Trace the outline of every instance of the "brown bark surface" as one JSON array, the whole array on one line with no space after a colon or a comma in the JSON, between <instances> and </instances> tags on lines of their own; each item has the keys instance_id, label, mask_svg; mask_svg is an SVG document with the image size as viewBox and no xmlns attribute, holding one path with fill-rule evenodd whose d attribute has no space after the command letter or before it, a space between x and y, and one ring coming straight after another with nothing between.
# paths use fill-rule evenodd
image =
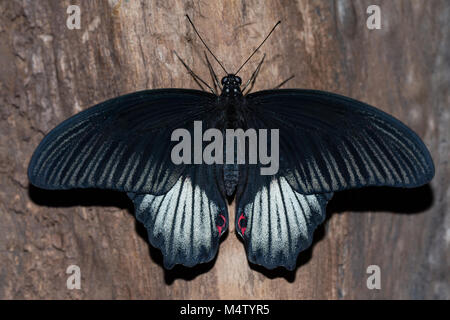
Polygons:
<instances>
[{"instance_id":1,"label":"brown bark surface","mask_svg":"<svg viewBox=\"0 0 450 320\"><path fill-rule=\"evenodd\" d=\"M91 298L176 299L231 299L262 298L267 299L450 298L449 258L450 230L449 208L450 100L450 3L444 0L422 1L416 0L380 1L382 30L368 30L366 9L373 1L162 1L131 0L71 1L50 0L36 1L0 0L0 213L0 299L37 298L87 299ZM134 220L132 204L124 194L107 191L45 191L30 186L25 172L32 153L46 133L66 118L97 103L122 94L144 89L174 87L197 88L173 53L174 49L203 79L209 79L202 46L185 17L186 13L190 15L210 47L228 69L235 70L257 46L276 21L282 19L282 25L240 74L247 80L263 53L267 56L254 90L272 88L292 74L296 76L285 87L319 89L343 94L372 104L398 118L417 132L431 151L436 167L436 176L429 186L411 190L377 188L338 193L329 204L327 221L316 230L313 246L299 257L297 270L292 273L281 270L268 271L248 264L243 245L236 236L233 225L213 262L192 269L177 267L170 271L163 270L161 253L148 245L144 228ZM67 290L65 269L72 264L79 265L82 277L81 290ZM66 26L67 6L78 3L81 9L81 30L69 30ZM366 286L368 265L378 265L381 269L381 290L369 290Z\"/></svg>"}]
</instances>

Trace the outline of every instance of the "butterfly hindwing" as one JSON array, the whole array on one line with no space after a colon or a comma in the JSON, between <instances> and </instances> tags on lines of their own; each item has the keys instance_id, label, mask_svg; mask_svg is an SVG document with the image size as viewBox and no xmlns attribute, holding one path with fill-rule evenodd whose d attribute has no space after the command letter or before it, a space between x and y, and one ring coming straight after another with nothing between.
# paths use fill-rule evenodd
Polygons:
<instances>
[{"instance_id":1,"label":"butterfly hindwing","mask_svg":"<svg viewBox=\"0 0 450 320\"><path fill-rule=\"evenodd\" d=\"M31 160L28 171L30 181L33 185L47 189L92 188L100 188L141 193L164 194L175 184L185 168L185 165L175 165L171 160L171 151L174 144L171 140L171 133L177 128L191 126L194 120L205 118L212 113L214 95L196 90L178 89L162 89L138 92L109 100L86 110L68 119L51 131L43 140L36 150Z\"/></svg>"},{"instance_id":2,"label":"butterfly hindwing","mask_svg":"<svg viewBox=\"0 0 450 320\"><path fill-rule=\"evenodd\" d=\"M280 170L292 187L298 192L305 194L323 193L367 186L415 187L427 183L434 176L434 166L429 152L419 137L410 129L398 120L380 110L358 101L332 93L310 90L285 89L255 92L246 96L251 115L260 126L280 129Z\"/></svg>"},{"instance_id":3,"label":"butterfly hindwing","mask_svg":"<svg viewBox=\"0 0 450 320\"><path fill-rule=\"evenodd\" d=\"M249 166L242 171L246 179L237 196L236 217L235 227L238 233L244 240L248 258L250 262L261 265L269 269L282 266L290 270L295 269L298 254L309 247L313 238L313 233L317 226L324 221L326 204L333 194L314 194L306 195L299 193L292 188L284 176L276 175L260 175L259 166Z\"/></svg>"},{"instance_id":4,"label":"butterfly hindwing","mask_svg":"<svg viewBox=\"0 0 450 320\"><path fill-rule=\"evenodd\" d=\"M226 202L217 185L219 176L215 166L190 166L165 195L138 194L128 193L128 196L134 201L136 217L147 229L150 243L162 251L164 258L164 266L170 270L176 263L191 267L197 264L207 262L213 259L217 252L220 237L226 230L228 226L228 214Z\"/></svg>"}]
</instances>

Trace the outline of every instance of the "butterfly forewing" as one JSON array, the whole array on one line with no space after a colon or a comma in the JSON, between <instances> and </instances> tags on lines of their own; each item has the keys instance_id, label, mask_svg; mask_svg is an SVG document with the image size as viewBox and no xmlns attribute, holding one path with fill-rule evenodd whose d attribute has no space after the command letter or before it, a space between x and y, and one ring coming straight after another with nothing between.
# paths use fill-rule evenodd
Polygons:
<instances>
[{"instance_id":1,"label":"butterfly forewing","mask_svg":"<svg viewBox=\"0 0 450 320\"><path fill-rule=\"evenodd\" d=\"M434 174L434 166L429 152L419 137L410 129L393 117L375 108L363 103L343 96L321 91L288 89L284 90L261 91L247 96L247 104L258 125L280 128L280 172L297 192L305 194L323 193L368 186L417 187L430 181Z\"/></svg>"},{"instance_id":2,"label":"butterfly forewing","mask_svg":"<svg viewBox=\"0 0 450 320\"><path fill-rule=\"evenodd\" d=\"M39 187L49 189L90 188L102 188L141 193L164 194L177 182L185 167L184 165L175 165L171 160L171 151L175 142L171 142L171 133L178 128L191 128L193 121L213 115L214 95L194 90L174 89L163 89L138 92L107 101L84 111L68 119L51 131L43 140L32 157L28 171L30 182Z\"/></svg>"}]
</instances>

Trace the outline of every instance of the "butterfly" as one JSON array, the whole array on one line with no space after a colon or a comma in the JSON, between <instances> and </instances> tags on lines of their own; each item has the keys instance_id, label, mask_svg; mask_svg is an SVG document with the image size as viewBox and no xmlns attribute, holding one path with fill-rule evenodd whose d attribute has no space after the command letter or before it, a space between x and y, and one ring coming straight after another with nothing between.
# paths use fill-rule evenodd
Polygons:
<instances>
[{"instance_id":1,"label":"butterfly","mask_svg":"<svg viewBox=\"0 0 450 320\"><path fill-rule=\"evenodd\" d=\"M134 203L136 217L147 229L150 243L162 251L165 268L169 269L178 263L189 267L210 261L216 256L220 238L229 226L228 202L234 199L236 203L235 220L236 231L244 240L248 261L271 269L281 266L293 271L299 253L311 245L314 229L324 221L326 204L337 191L370 186L383 186L412 188L427 184L434 176L434 165L429 152L417 134L398 120L376 108L347 97L324 91L279 88L250 93L264 58L245 86L237 73L270 36L278 23L236 73L228 73L220 62L209 49L188 17L195 31L210 53L227 74L219 82L205 54L214 84L214 89L197 76L182 62L200 86L205 85L212 91L185 89L156 89L137 92L114 98L82 111L63 122L46 135L33 154L28 169L29 180L36 187L47 189L96 188L124 191ZM223 133L228 129L278 129L279 139L267 143L278 143L279 167L275 174L261 175L261 164L231 163L194 164L190 163L175 164L171 156L176 143L172 135L175 129L183 128L194 135L194 121L201 121L203 129L216 129Z\"/></svg>"}]
</instances>

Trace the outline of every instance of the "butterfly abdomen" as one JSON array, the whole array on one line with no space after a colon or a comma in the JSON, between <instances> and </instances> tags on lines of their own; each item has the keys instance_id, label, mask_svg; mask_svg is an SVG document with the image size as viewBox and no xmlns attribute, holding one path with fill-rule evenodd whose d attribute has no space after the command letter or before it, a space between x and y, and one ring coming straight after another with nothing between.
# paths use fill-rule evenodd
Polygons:
<instances>
[{"instance_id":1,"label":"butterfly abdomen","mask_svg":"<svg viewBox=\"0 0 450 320\"><path fill-rule=\"evenodd\" d=\"M223 132L225 136L226 129L245 129L245 123L243 115L243 111L242 107L244 104L244 97L241 96L237 97L227 97L222 100L224 112L224 119L222 128L226 128ZM232 196L235 191L237 185L239 180L239 166L237 163L238 154L237 156L237 140L235 137L234 142L234 150L233 163L225 163L223 169L223 174L225 190L227 196ZM224 145L224 155L226 160L226 145Z\"/></svg>"},{"instance_id":2,"label":"butterfly abdomen","mask_svg":"<svg viewBox=\"0 0 450 320\"><path fill-rule=\"evenodd\" d=\"M234 147L234 152L233 163L225 163L223 167L223 175L225 190L227 196L232 196L235 190L238 183L239 177L239 166L237 163L237 149L236 147L237 139L234 139L235 144ZM224 146L224 153L225 157L224 157L226 160L227 149L225 143Z\"/></svg>"},{"instance_id":3,"label":"butterfly abdomen","mask_svg":"<svg viewBox=\"0 0 450 320\"><path fill-rule=\"evenodd\" d=\"M239 177L239 168L237 164L236 163L234 164L225 164L224 167L224 182L226 194L228 196L232 196L238 183Z\"/></svg>"}]
</instances>

